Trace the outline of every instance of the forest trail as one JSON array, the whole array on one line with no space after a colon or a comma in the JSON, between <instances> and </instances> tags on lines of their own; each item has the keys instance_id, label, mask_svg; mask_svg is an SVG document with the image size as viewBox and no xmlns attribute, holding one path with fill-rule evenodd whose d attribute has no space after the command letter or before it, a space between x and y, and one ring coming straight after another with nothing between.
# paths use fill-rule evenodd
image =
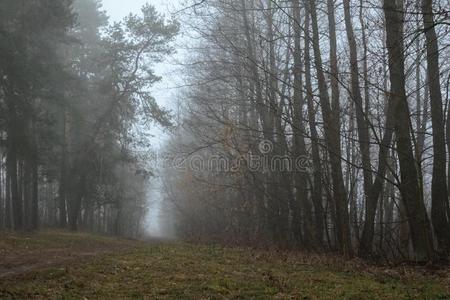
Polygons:
<instances>
[{"instance_id":1,"label":"forest trail","mask_svg":"<svg viewBox=\"0 0 450 300\"><path fill-rule=\"evenodd\" d=\"M365 265L359 261L343 261L339 258L247 249L157 241L143 242L56 231L47 231L35 235L0 233L0 299L136 299L275 299L448 299L450 295L450 273L448 269L434 270L410 267L386 268Z\"/></svg>"},{"instance_id":2,"label":"forest trail","mask_svg":"<svg viewBox=\"0 0 450 300\"><path fill-rule=\"evenodd\" d=\"M84 234L78 234L53 231L41 233L37 235L27 234L6 233L0 234L0 280L6 278L16 276L20 276L31 272L49 268L65 266L75 262L83 262L87 263L90 258L121 252L132 249L132 247L139 244L136 242L113 239Z\"/></svg>"}]
</instances>

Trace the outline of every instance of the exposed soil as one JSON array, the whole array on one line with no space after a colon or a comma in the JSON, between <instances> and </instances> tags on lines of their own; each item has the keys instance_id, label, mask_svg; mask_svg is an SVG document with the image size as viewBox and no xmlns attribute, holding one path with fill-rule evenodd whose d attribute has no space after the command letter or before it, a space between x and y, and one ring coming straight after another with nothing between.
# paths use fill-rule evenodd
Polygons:
<instances>
[{"instance_id":1,"label":"exposed soil","mask_svg":"<svg viewBox=\"0 0 450 300\"><path fill-rule=\"evenodd\" d=\"M85 235L85 240L71 240L67 233L47 232L38 237L34 237L30 234L17 235L4 233L0 235L0 279L22 275L31 272L49 268L62 267L75 263L82 263L87 262L91 258L111 254L118 254L133 250L137 247L142 246L142 242L110 239ZM41 243L36 243L35 239L39 239L41 237ZM55 239L50 238L53 235Z\"/></svg>"}]
</instances>

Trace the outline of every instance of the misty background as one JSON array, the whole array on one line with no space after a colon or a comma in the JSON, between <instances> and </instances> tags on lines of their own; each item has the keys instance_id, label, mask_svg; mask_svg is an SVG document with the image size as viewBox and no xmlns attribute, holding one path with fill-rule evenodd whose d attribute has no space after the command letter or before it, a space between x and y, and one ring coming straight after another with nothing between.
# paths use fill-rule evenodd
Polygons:
<instances>
[{"instance_id":1,"label":"misty background","mask_svg":"<svg viewBox=\"0 0 450 300\"><path fill-rule=\"evenodd\" d=\"M179 72L180 67L179 63L183 58L184 52L182 35L179 35L175 43L176 53L167 58L165 62L157 64L155 67L156 74L162 77L161 81L154 85L151 91L160 106L170 109L175 113L177 108L177 91L180 84L182 84ZM118 22L131 13L136 14L140 14L143 6L147 3L156 7L159 12L169 18L174 16L183 6L184 0L130 0L125 2L120 0L102 0L103 8L109 17L111 22ZM159 237L168 237L169 233L163 232L160 223L162 204L163 199L161 193L162 184L158 168L154 168L154 176L148 186L148 213L146 219L146 230L149 235ZM168 132L159 127L155 126L151 132L153 136L150 140L156 159L161 156L161 152L168 137ZM151 165L156 166L157 162Z\"/></svg>"},{"instance_id":2,"label":"misty background","mask_svg":"<svg viewBox=\"0 0 450 300\"><path fill-rule=\"evenodd\" d=\"M450 251L450 63L449 31L450 2L446 0L285 0L209 0L161 1L39 0L2 0L0 7L0 134L0 228L33 231L45 226L135 238L145 235L164 236L170 228L178 239L338 253L344 257L432 260Z\"/></svg>"}]
</instances>

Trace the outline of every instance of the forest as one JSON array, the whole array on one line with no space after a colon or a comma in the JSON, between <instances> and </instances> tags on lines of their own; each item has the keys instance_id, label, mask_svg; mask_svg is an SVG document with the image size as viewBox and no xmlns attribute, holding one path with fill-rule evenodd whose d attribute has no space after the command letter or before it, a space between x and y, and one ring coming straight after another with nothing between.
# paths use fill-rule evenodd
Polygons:
<instances>
[{"instance_id":1,"label":"forest","mask_svg":"<svg viewBox=\"0 0 450 300\"><path fill-rule=\"evenodd\" d=\"M119 2L112 0L0 0L0 299L449 299L450 294L450 0L183 0ZM158 234L148 227L156 223Z\"/></svg>"},{"instance_id":2,"label":"forest","mask_svg":"<svg viewBox=\"0 0 450 300\"><path fill-rule=\"evenodd\" d=\"M163 174L166 211L178 236L194 240L297 249L315 252L337 253L345 257L359 257L377 260L425 261L447 259L450 244L449 217L450 126L449 87L450 3L446 1L416 0L341 0L315 0L267 1L247 0L221 1L196 1L183 15L194 42L184 67L186 87L180 92L179 121L174 135L168 143L167 150L176 160Z\"/></svg>"},{"instance_id":3,"label":"forest","mask_svg":"<svg viewBox=\"0 0 450 300\"><path fill-rule=\"evenodd\" d=\"M178 31L178 22L164 19L151 5L144 6L140 15L131 14L121 22L110 23L98 0L41 0L37 1L19 0L2 0L0 4L0 101L1 167L0 228L31 231L44 227L56 227L133 237L141 236L143 219L146 213L146 183L151 175L146 158L148 128L156 123L166 127L171 126L170 111L160 107L150 93L148 88L160 80L151 67L173 51L171 43Z\"/></svg>"},{"instance_id":4,"label":"forest","mask_svg":"<svg viewBox=\"0 0 450 300\"><path fill-rule=\"evenodd\" d=\"M165 11L154 0L119 21L111 20L103 4L110 0L0 0L0 298L87 297L58 290L43 289L41 294L28 294L26 286L11 290L21 280L8 278L24 274L18 255L34 247L53 253L45 267L69 264L67 256L84 258L127 249L140 249L135 256L121 257L139 270L148 258L158 265L164 258L214 261L221 266L210 266L240 279L225 276L206 286L184 281L203 272L172 278L189 285L176 294L173 286L152 292L153 298L203 297L220 294L226 298L285 298L311 295L316 300L316 291L299 289L292 281L298 266L286 262L322 257L326 264L397 264L449 266L450 249L450 0L175 0L177 9ZM243 283L235 265L231 271L221 265L225 257L256 266L251 272L270 269L259 274L270 287ZM368 286L362 274L361 291L351 295L352 289L344 287L338 298L348 299L366 290L377 291L373 298L388 299L382 287ZM447 271L447 292L417 288L412 292L419 300L450 296ZM161 67L176 78L169 91L154 91L165 79ZM162 234L155 239L148 230L148 218L155 218ZM26 268L29 272L44 266L35 252L30 253L37 261ZM105 294L101 298L134 298L134 294ZM287 259L279 261L265 252L284 253ZM163 103L156 95L167 94L171 103ZM158 190L159 199L152 199L151 188ZM71 278L85 275L82 267ZM403 294L388 294L394 299L402 299ZM394 286L413 284L409 282L396 281ZM85 253L90 244L96 251ZM159 201L158 210L149 203ZM413 280L427 285L422 277ZM176 72L168 66L176 63Z\"/></svg>"}]
</instances>

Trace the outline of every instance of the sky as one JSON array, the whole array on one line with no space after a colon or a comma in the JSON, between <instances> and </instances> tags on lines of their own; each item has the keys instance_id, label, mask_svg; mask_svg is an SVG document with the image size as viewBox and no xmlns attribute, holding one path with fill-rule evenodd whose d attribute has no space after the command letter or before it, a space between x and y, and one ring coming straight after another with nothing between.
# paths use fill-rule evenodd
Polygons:
<instances>
[{"instance_id":1,"label":"sky","mask_svg":"<svg viewBox=\"0 0 450 300\"><path fill-rule=\"evenodd\" d=\"M120 0L103 0L103 6L105 10L106 10L112 21L118 21L131 12L135 13L139 12L141 7L147 3L148 3L154 6L162 13L168 15L172 12L176 11L177 8L180 7L182 0L126 0L128 1Z\"/></svg>"},{"instance_id":2,"label":"sky","mask_svg":"<svg viewBox=\"0 0 450 300\"><path fill-rule=\"evenodd\" d=\"M103 0L103 8L110 18L110 22L121 21L123 18L131 13L139 15L141 7L148 3L156 7L159 12L167 17L181 8L183 0ZM179 76L177 72L177 65L173 62L182 59L182 51L177 51L177 53L167 59L166 62L158 64L154 67L156 74L162 77L162 81L155 85L152 90L152 94L160 106L171 109L176 107L177 80ZM146 225L148 234L155 236L163 236L164 234L161 230L159 214L160 216L162 198L160 178L155 178L149 186L148 198L150 211L147 217ZM161 149L169 135L156 126L151 132L154 137L151 141L152 148L157 151Z\"/></svg>"}]
</instances>

